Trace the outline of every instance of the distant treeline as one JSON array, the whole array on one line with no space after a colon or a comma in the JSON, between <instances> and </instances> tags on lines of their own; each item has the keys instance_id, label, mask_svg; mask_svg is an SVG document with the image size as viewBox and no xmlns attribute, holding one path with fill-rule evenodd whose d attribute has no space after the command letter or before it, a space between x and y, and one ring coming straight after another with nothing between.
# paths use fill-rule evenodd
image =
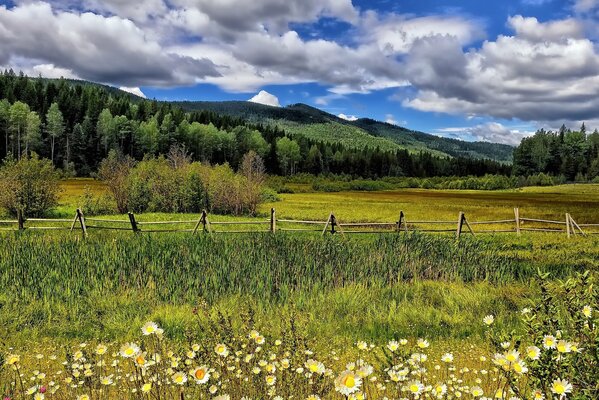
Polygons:
<instances>
[{"instance_id":1,"label":"distant treeline","mask_svg":"<svg viewBox=\"0 0 599 400\"><path fill-rule=\"evenodd\" d=\"M514 159L513 174L519 176L543 173L555 176L563 176L566 181L590 181L599 178L599 132L595 131L589 135L584 123L578 131L572 131L564 126L558 131L546 131L542 129L536 132L534 136L524 139L514 153Z\"/></svg>"},{"instance_id":2,"label":"distant treeline","mask_svg":"<svg viewBox=\"0 0 599 400\"><path fill-rule=\"evenodd\" d=\"M482 176L486 174L510 174L511 166L489 160L437 157L425 152L411 154L407 150L387 151L376 148L350 149L338 144L327 144L298 135L287 137L285 131L276 127L253 123L207 111L186 112L180 107L167 102L141 99L112 88L89 83L61 80L32 79L12 71L6 71L0 75L0 159L12 154L16 159L33 151L74 175L87 176L95 172L112 149L139 160L148 155L167 154L174 145L183 146L194 160L215 164L227 163L237 171L244 155L252 149L263 158L266 171L271 174L288 175L300 172L346 174L369 178L392 176L430 177L435 176Z\"/></svg>"}]
</instances>

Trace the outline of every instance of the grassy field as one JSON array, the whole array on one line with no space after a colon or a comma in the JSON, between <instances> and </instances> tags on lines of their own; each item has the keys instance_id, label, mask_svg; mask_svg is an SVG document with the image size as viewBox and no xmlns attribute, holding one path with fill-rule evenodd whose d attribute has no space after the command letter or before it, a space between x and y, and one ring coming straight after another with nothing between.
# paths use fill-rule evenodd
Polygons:
<instances>
[{"instance_id":1,"label":"grassy field","mask_svg":"<svg viewBox=\"0 0 599 400\"><path fill-rule=\"evenodd\" d=\"M113 344L113 357L118 357L118 343L140 340L140 328L149 320L161 326L170 346L178 353L195 341L216 345L215 339L234 344L247 339L248 330L255 329L273 339L282 337L286 355L308 348L334 368L342 368L347 361L370 356L359 351L355 344L362 340L384 347L388 340L406 338L413 344L422 336L435 344L425 352L434 360L449 350L460 359L460 365L476 371L488 367L478 357L491 351L485 341L484 316L495 315L495 329L507 333L519 327L519 310L539 303L541 295L536 278L538 272L548 273L551 280L565 279L585 270L599 270L599 237L565 239L565 234L507 234L467 236L458 242L452 236L395 233L346 237L291 233L240 235L140 234L91 230L85 242L77 233L27 232L3 234L0 240L0 333L0 355L23 354L23 368L60 369L50 358L42 363L33 357L33 353L58 354L57 359L70 358L81 341L91 347L100 342ZM471 220L513 218L513 207L520 207L522 217L559 219L568 211L579 223L599 222L599 185L575 185L494 192L403 190L383 192L303 193L282 195L282 202L261 205L260 218L265 219L271 207L276 207L279 218L325 219L332 210L341 221L395 221L401 209L411 219L457 219L457 212L464 211ZM97 194L105 190L100 184L87 180L65 181L57 215L70 215L80 205L86 184ZM295 387L305 397L317 387L322 398L335 398L333 386L304 385L291 379L281 387ZM199 215L139 214L139 221L183 219L196 220ZM487 390L495 390L492 378L486 381L465 374L464 379ZM98 393L90 381L82 380L72 394ZM238 382L223 369L218 394ZM0 391L9 391L10 370L0 371ZM454 390L463 390L447 375L432 375L430 383L442 378ZM375 399L389 392L374 385L365 390ZM206 363L223 366L211 351L203 350ZM377 369L385 365L383 352L370 360ZM98 398L136 398L129 387L128 392ZM261 399L268 388L256 381L259 390L252 395ZM192 398L214 397L204 388ZM230 221L236 218L214 215L213 220ZM150 341L142 345L148 353L156 344ZM65 383L59 372L51 378ZM303 365L298 357L291 364ZM114 378L124 373L116 368ZM172 370L165 379L171 381Z\"/></svg>"}]
</instances>

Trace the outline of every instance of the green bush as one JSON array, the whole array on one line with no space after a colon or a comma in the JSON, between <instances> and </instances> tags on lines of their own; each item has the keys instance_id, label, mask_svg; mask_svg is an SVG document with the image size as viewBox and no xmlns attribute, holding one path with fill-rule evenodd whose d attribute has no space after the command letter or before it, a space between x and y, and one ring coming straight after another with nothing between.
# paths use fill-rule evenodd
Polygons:
<instances>
[{"instance_id":1,"label":"green bush","mask_svg":"<svg viewBox=\"0 0 599 400\"><path fill-rule=\"evenodd\" d=\"M4 208L12 215L16 215L20 209L24 216L33 217L40 217L47 213L52 207L56 206L59 189L58 183L60 175L49 160L40 158L33 152L30 157L24 157L17 161L12 158L6 159L0 169L0 207Z\"/></svg>"}]
</instances>

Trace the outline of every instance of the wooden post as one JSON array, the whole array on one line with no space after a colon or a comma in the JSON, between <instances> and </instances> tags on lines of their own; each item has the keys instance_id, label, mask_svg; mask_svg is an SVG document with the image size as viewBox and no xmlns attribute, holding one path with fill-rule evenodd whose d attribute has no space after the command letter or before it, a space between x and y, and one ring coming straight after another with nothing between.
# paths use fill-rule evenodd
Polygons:
<instances>
[{"instance_id":1,"label":"wooden post","mask_svg":"<svg viewBox=\"0 0 599 400\"><path fill-rule=\"evenodd\" d=\"M330 217L331 223L331 233L333 236L336 232L335 228L337 224L335 216L331 212L331 219Z\"/></svg>"},{"instance_id":2,"label":"wooden post","mask_svg":"<svg viewBox=\"0 0 599 400\"><path fill-rule=\"evenodd\" d=\"M464 220L464 213L460 211L459 215L456 234L456 239L459 239L461 236Z\"/></svg>"},{"instance_id":3,"label":"wooden post","mask_svg":"<svg viewBox=\"0 0 599 400\"><path fill-rule=\"evenodd\" d=\"M325 226L322 232L323 237L324 236L327 230L329 223L331 223L333 216L333 214L331 213L325 224Z\"/></svg>"},{"instance_id":4,"label":"wooden post","mask_svg":"<svg viewBox=\"0 0 599 400\"><path fill-rule=\"evenodd\" d=\"M569 213L566 213L566 229L567 237L570 238L571 236L571 229Z\"/></svg>"},{"instance_id":5,"label":"wooden post","mask_svg":"<svg viewBox=\"0 0 599 400\"><path fill-rule=\"evenodd\" d=\"M206 210L203 210L200 217L195 226L193 232L194 236L196 234L198 230L200 225L204 226L203 227L203 230L205 233L206 229L206 218L207 214Z\"/></svg>"},{"instance_id":6,"label":"wooden post","mask_svg":"<svg viewBox=\"0 0 599 400\"><path fill-rule=\"evenodd\" d=\"M82 231L83 238L85 239L87 235L87 228L85 222L85 218L83 212L79 209L77 209L77 217L79 220Z\"/></svg>"},{"instance_id":7,"label":"wooden post","mask_svg":"<svg viewBox=\"0 0 599 400\"><path fill-rule=\"evenodd\" d=\"M579 233L586 237L587 236L586 234L574 220L570 214L569 218L574 230L574 228L578 229Z\"/></svg>"},{"instance_id":8,"label":"wooden post","mask_svg":"<svg viewBox=\"0 0 599 400\"><path fill-rule=\"evenodd\" d=\"M17 211L18 228L21 232L22 231L26 228L24 226L25 222L25 221L22 210L20 209L18 210Z\"/></svg>"},{"instance_id":9,"label":"wooden post","mask_svg":"<svg viewBox=\"0 0 599 400\"><path fill-rule=\"evenodd\" d=\"M401 227L403 222L404 222L404 215L403 211L400 211L399 218L396 229L398 233L401 231Z\"/></svg>"},{"instance_id":10,"label":"wooden post","mask_svg":"<svg viewBox=\"0 0 599 400\"><path fill-rule=\"evenodd\" d=\"M471 227L464 213L463 220L463 221L466 225L469 230L470 233L474 236L476 236L475 233Z\"/></svg>"},{"instance_id":11,"label":"wooden post","mask_svg":"<svg viewBox=\"0 0 599 400\"><path fill-rule=\"evenodd\" d=\"M79 213L77 211L79 211L79 209L77 209L75 216L71 226L70 231L71 232L73 231L76 224L79 219Z\"/></svg>"},{"instance_id":12,"label":"wooden post","mask_svg":"<svg viewBox=\"0 0 599 400\"><path fill-rule=\"evenodd\" d=\"M515 219L516 225L516 231L517 235L521 235L520 221L519 212L519 208L514 208Z\"/></svg>"},{"instance_id":13,"label":"wooden post","mask_svg":"<svg viewBox=\"0 0 599 400\"><path fill-rule=\"evenodd\" d=\"M134 233L138 233L139 231L135 218L133 213L129 212L128 214L132 229Z\"/></svg>"},{"instance_id":14,"label":"wooden post","mask_svg":"<svg viewBox=\"0 0 599 400\"><path fill-rule=\"evenodd\" d=\"M270 225L270 231L271 233L275 233L276 231L276 213L275 208L271 208Z\"/></svg>"}]
</instances>

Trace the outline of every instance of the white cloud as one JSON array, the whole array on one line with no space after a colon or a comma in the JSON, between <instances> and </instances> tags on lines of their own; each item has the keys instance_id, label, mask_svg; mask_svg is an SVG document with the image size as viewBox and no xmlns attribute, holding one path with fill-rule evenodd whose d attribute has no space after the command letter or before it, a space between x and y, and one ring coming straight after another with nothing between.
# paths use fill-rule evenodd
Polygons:
<instances>
[{"instance_id":1,"label":"white cloud","mask_svg":"<svg viewBox=\"0 0 599 400\"><path fill-rule=\"evenodd\" d=\"M406 70L412 84L418 89L418 93L411 98L403 100L403 105L420 110L456 114L485 115L507 119L515 118L529 121L584 120L599 115L599 99L596 95L599 90L599 55L593 42L580 36L579 27L570 19L545 23L513 16L509 21L516 30L514 36L500 36L494 41L486 41L480 49L473 49L465 52L457 40L443 36L420 39L415 43L406 63ZM552 30L542 42L535 32L547 32Z\"/></svg>"},{"instance_id":2,"label":"white cloud","mask_svg":"<svg viewBox=\"0 0 599 400\"><path fill-rule=\"evenodd\" d=\"M344 120L351 121L355 121L359 119L357 116L353 115L347 115L343 113L339 114L338 113L338 117Z\"/></svg>"},{"instance_id":3,"label":"white cloud","mask_svg":"<svg viewBox=\"0 0 599 400\"><path fill-rule=\"evenodd\" d=\"M41 65L51 65L55 68L70 71L83 79L88 79L93 81L136 86L143 83L156 86L190 84L209 75L218 75L211 61L204 59L193 59L166 52L158 42L147 38L145 32L129 20L115 16L107 17L87 12L54 11L49 4L40 2L20 5L10 9L0 5L0 40L2 48L0 63L15 65L15 61L20 59L39 60Z\"/></svg>"},{"instance_id":4,"label":"white cloud","mask_svg":"<svg viewBox=\"0 0 599 400\"><path fill-rule=\"evenodd\" d=\"M279 100L277 97L263 90L247 101L251 102L266 105L276 107L281 107Z\"/></svg>"},{"instance_id":5,"label":"white cloud","mask_svg":"<svg viewBox=\"0 0 599 400\"><path fill-rule=\"evenodd\" d=\"M494 122L487 123L469 127L452 127L439 129L434 132L440 136L471 140L505 144L516 146L521 142L523 138L533 135L535 131L523 130L509 128L500 123Z\"/></svg>"},{"instance_id":6,"label":"white cloud","mask_svg":"<svg viewBox=\"0 0 599 400\"><path fill-rule=\"evenodd\" d=\"M118 88L121 90L130 93L143 98L146 98L146 96L141 90L139 87L128 87L122 86Z\"/></svg>"},{"instance_id":7,"label":"white cloud","mask_svg":"<svg viewBox=\"0 0 599 400\"><path fill-rule=\"evenodd\" d=\"M599 0L577 0L575 1L575 5L574 7L576 11L581 12L587 12L599 7Z\"/></svg>"}]
</instances>

